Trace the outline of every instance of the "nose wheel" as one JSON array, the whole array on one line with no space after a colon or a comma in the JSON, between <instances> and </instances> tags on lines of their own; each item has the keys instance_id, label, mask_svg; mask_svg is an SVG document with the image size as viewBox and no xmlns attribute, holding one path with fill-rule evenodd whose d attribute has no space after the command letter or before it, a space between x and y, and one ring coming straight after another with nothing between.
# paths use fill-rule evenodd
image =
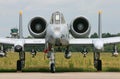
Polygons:
<instances>
[{"instance_id":1,"label":"nose wheel","mask_svg":"<svg viewBox=\"0 0 120 79\"><path fill-rule=\"evenodd\" d=\"M51 63L50 66L50 72L55 73L55 63Z\"/></svg>"}]
</instances>

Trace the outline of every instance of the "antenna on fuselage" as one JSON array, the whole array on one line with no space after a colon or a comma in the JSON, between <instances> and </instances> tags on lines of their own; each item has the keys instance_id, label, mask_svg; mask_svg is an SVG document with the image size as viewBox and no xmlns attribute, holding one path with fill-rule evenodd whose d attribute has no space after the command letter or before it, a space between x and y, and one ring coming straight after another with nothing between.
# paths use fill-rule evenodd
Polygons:
<instances>
[{"instance_id":1,"label":"antenna on fuselage","mask_svg":"<svg viewBox=\"0 0 120 79\"><path fill-rule=\"evenodd\" d=\"M19 15L19 38L23 38L23 34L22 23L22 14L23 14L22 10L20 10Z\"/></svg>"},{"instance_id":2,"label":"antenna on fuselage","mask_svg":"<svg viewBox=\"0 0 120 79\"><path fill-rule=\"evenodd\" d=\"M99 10L98 15L98 37L101 38L102 38L102 23L101 21L102 17L101 19L102 15L101 17L102 11L103 10Z\"/></svg>"}]
</instances>

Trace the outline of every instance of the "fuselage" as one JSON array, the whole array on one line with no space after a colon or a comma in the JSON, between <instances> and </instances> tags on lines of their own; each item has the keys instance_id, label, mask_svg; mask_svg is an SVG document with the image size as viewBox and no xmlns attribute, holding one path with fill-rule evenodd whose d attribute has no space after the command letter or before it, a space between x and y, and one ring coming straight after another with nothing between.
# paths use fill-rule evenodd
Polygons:
<instances>
[{"instance_id":1,"label":"fuselage","mask_svg":"<svg viewBox=\"0 0 120 79\"><path fill-rule=\"evenodd\" d=\"M59 12L56 12L52 14L50 22L47 27L46 30L46 43L48 43L54 46L68 46L69 44L69 30L68 26L65 21L63 14Z\"/></svg>"},{"instance_id":2,"label":"fuselage","mask_svg":"<svg viewBox=\"0 0 120 79\"><path fill-rule=\"evenodd\" d=\"M69 45L69 30L67 24L51 24L49 25L48 25L47 29L46 38L46 42L48 42L48 43L53 45L56 46L65 46Z\"/></svg>"}]
</instances>

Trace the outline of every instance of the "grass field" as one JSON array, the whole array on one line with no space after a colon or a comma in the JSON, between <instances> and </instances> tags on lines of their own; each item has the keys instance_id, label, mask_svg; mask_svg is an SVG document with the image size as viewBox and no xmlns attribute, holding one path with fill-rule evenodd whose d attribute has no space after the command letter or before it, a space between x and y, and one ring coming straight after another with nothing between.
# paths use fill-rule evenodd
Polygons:
<instances>
[{"instance_id":1,"label":"grass field","mask_svg":"<svg viewBox=\"0 0 120 79\"><path fill-rule=\"evenodd\" d=\"M94 68L93 61L93 53L88 53L86 58L85 59L81 53L74 52L73 54L72 52L72 56L71 59L65 59L64 57L64 53L57 53L55 54L56 62L56 72L70 72L68 71L73 72L94 72L97 70ZM37 53L36 57L34 58L33 59L30 53L26 53L26 60L25 69L24 67L23 72L33 72L31 71L40 72L49 72L49 61L45 56L44 58L44 53ZM102 64L103 70L101 71L105 72L109 72L108 71L112 72L117 71L115 72L120 72L120 56L116 57L112 57L111 54L112 53L101 53ZM9 71L13 72L11 71L16 71L16 62L18 59L18 53L15 53L11 52L7 54L7 57L1 58L0 59L0 71L2 72Z\"/></svg>"}]
</instances>

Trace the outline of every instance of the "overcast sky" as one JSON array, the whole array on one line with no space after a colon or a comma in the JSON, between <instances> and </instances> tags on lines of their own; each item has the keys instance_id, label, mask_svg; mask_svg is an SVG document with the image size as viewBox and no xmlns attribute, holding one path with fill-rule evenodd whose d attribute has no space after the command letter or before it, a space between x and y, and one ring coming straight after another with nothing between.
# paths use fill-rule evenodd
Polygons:
<instances>
[{"instance_id":1,"label":"overcast sky","mask_svg":"<svg viewBox=\"0 0 120 79\"><path fill-rule=\"evenodd\" d=\"M43 17L44 18L49 22L51 14L56 11L60 11L63 13L66 20L69 24L75 17L79 16L83 16L87 17L91 25L91 33L96 32L97 32L98 24L98 11L101 10L103 11L102 16L102 26L103 32L109 32L114 34L116 33L120 33L120 0L0 0L0 38L1 36L3 37L10 36L10 29L16 27L18 27L18 25L19 11L22 10L23 12L23 26L24 32L23 30L24 36L28 36L29 34L27 27L28 23L32 17L39 16Z\"/></svg>"}]
</instances>

